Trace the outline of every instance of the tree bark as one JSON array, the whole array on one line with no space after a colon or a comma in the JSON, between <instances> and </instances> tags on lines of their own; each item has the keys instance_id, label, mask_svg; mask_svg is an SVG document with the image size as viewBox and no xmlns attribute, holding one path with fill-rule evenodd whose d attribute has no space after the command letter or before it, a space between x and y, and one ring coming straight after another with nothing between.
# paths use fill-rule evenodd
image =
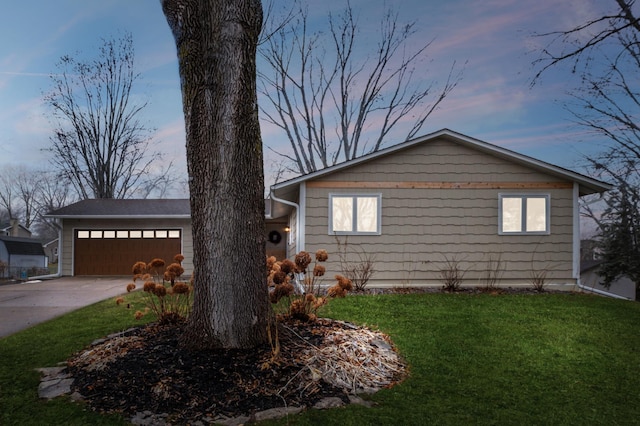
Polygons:
<instances>
[{"instance_id":1,"label":"tree bark","mask_svg":"<svg viewBox=\"0 0 640 426\"><path fill-rule=\"evenodd\" d=\"M184 342L191 347L249 348L266 342L269 310L268 293L265 281L265 239L262 146L258 118L256 87L256 53L258 37L262 24L262 9L260 0L161 0L163 10L176 41L184 108L193 235L195 284L193 309Z\"/></svg>"}]
</instances>

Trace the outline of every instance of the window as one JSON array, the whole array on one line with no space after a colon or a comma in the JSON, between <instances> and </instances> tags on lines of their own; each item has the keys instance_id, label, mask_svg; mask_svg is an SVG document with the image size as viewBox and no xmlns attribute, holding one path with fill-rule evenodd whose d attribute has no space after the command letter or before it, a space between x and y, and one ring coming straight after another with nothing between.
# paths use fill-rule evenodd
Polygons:
<instances>
[{"instance_id":1,"label":"window","mask_svg":"<svg viewBox=\"0 0 640 426\"><path fill-rule=\"evenodd\" d=\"M351 195L349 194L330 194L329 199L329 235L342 234L352 234L379 235L381 232L381 194L375 194Z\"/></svg>"},{"instance_id":2,"label":"window","mask_svg":"<svg viewBox=\"0 0 640 426\"><path fill-rule=\"evenodd\" d=\"M543 194L526 195L518 194L514 195L508 194L499 194L499 234L549 234L550 230L549 223L549 195Z\"/></svg>"}]
</instances>

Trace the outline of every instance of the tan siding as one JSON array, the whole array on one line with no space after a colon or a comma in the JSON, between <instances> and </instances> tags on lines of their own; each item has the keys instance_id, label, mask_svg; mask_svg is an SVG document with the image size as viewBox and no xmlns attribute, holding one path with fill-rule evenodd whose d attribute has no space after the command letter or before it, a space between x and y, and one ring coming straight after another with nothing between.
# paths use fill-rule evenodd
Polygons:
<instances>
[{"instance_id":1,"label":"tan siding","mask_svg":"<svg viewBox=\"0 0 640 426\"><path fill-rule=\"evenodd\" d=\"M532 271L548 270L549 282L572 283L572 248L573 216L572 189L503 190L495 189L399 189L386 187L377 189L368 185L367 189L316 187L311 184L307 187L306 214L306 249L311 252L323 248L334 254L327 265L330 278L339 272L336 237L328 235L328 198L330 193L382 193L382 236L340 236L342 242L347 241L353 252L365 252L375 256L374 284L393 286L407 284L440 284L440 270L446 267L446 260L458 260L466 273L467 284L478 284L485 276L489 258L501 258L506 268L503 277L505 284L528 282ZM323 182L361 181L402 182L410 181L437 182L553 182L557 179L479 152L444 141L416 147L403 153L381 158L369 164L365 164L328 176ZM551 194L551 235L498 235L498 197L499 193L532 193Z\"/></svg>"}]
</instances>

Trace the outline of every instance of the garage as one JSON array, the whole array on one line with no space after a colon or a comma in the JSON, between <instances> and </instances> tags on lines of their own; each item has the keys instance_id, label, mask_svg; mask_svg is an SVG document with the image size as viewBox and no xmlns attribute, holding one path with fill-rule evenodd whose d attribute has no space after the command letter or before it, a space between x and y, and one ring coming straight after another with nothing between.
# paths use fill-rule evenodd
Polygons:
<instances>
[{"instance_id":1,"label":"garage","mask_svg":"<svg viewBox=\"0 0 640 426\"><path fill-rule=\"evenodd\" d=\"M161 258L168 264L172 263L175 255L182 252L182 231L178 229L76 229L74 237L74 275L131 275L132 265L138 261L148 262L155 258Z\"/></svg>"}]
</instances>

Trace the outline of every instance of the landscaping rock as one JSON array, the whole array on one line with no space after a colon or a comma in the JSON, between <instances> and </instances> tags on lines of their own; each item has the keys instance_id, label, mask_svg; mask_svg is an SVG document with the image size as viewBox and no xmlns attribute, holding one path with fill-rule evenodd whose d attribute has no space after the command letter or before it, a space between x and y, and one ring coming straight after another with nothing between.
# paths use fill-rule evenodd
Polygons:
<instances>
[{"instance_id":1,"label":"landscaping rock","mask_svg":"<svg viewBox=\"0 0 640 426\"><path fill-rule=\"evenodd\" d=\"M340 407L345 405L341 398L335 397L329 397L321 400L315 404L313 408L318 409L326 409Z\"/></svg>"}]
</instances>

